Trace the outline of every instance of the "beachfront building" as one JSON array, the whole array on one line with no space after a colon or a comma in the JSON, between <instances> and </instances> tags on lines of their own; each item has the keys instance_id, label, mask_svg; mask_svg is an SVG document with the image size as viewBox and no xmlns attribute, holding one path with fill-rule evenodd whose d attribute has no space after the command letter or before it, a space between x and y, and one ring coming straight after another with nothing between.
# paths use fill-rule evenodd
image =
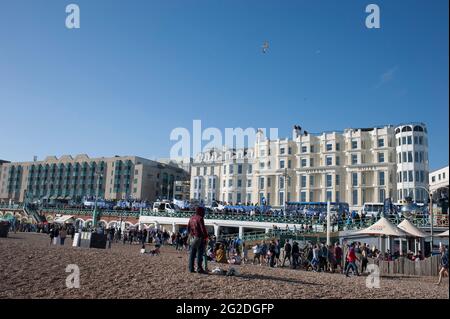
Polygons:
<instances>
[{"instance_id":1,"label":"beachfront building","mask_svg":"<svg viewBox=\"0 0 450 319\"><path fill-rule=\"evenodd\" d=\"M177 200L189 200L190 198L190 182L189 180L186 180L182 181L175 181L174 184L174 194L173 198Z\"/></svg>"},{"instance_id":2,"label":"beachfront building","mask_svg":"<svg viewBox=\"0 0 450 319\"><path fill-rule=\"evenodd\" d=\"M441 189L444 189L449 187L449 166L447 166L440 169L435 170L429 173L430 188L430 192L434 194L436 192Z\"/></svg>"},{"instance_id":3,"label":"beachfront building","mask_svg":"<svg viewBox=\"0 0 450 319\"><path fill-rule=\"evenodd\" d=\"M416 186L425 186L428 182L428 154L426 126L422 123L415 123L396 127L391 125L369 128L347 129L340 131L311 134L301 130L299 126L294 127L292 138L272 140L267 139L261 131L257 132L254 146L246 149L212 149L196 155L192 165L191 178L191 197L209 203L216 199L227 203L256 204L264 203L276 207L283 207L284 203L290 201L313 202L346 202L354 209L359 210L365 202L381 203L388 197L395 201L399 201L410 195L418 202L426 199L421 191L414 192ZM403 171L406 171L407 180L403 181ZM397 178L401 173L402 179L399 183ZM402 161L405 152L406 161Z\"/></svg>"},{"instance_id":4,"label":"beachfront building","mask_svg":"<svg viewBox=\"0 0 450 319\"><path fill-rule=\"evenodd\" d=\"M169 165L181 168L185 171L190 175L191 171L191 167L193 160L192 158L188 157L175 157L173 158L161 158L157 159L158 162Z\"/></svg>"},{"instance_id":5,"label":"beachfront building","mask_svg":"<svg viewBox=\"0 0 450 319\"><path fill-rule=\"evenodd\" d=\"M1 173L1 168L3 164L9 163L9 161L4 160L0 159L0 175Z\"/></svg>"},{"instance_id":6,"label":"beachfront building","mask_svg":"<svg viewBox=\"0 0 450 319\"><path fill-rule=\"evenodd\" d=\"M409 197L418 202L426 202L428 197L429 181L428 144L427 131L426 125L419 123L409 124L399 125L395 130L396 148L397 178L397 196L400 200Z\"/></svg>"},{"instance_id":7,"label":"beachfront building","mask_svg":"<svg viewBox=\"0 0 450 319\"><path fill-rule=\"evenodd\" d=\"M135 156L118 156L112 157L90 158L84 154L74 156L66 155L61 157L49 156L42 161L4 163L1 167L0 184L0 200L10 200L22 202L26 199L33 201L37 200L66 202L71 201L80 201L85 197L91 197L98 196L107 200L131 199L152 201L158 198L172 198L174 180L185 180L189 179L189 174L181 168Z\"/></svg>"},{"instance_id":8,"label":"beachfront building","mask_svg":"<svg viewBox=\"0 0 450 319\"><path fill-rule=\"evenodd\" d=\"M449 205L448 206L449 190L449 165L440 169L430 172L429 176L430 190L433 197L434 207L439 207L439 211L444 213L448 213Z\"/></svg>"}]
</instances>

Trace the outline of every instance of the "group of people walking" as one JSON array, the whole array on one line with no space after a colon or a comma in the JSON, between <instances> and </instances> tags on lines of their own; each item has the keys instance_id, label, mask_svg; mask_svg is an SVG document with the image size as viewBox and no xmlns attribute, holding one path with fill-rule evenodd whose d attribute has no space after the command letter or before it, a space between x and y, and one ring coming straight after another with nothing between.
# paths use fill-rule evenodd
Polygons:
<instances>
[{"instance_id":1,"label":"group of people walking","mask_svg":"<svg viewBox=\"0 0 450 319\"><path fill-rule=\"evenodd\" d=\"M74 228L69 226L63 225L54 224L50 226L49 230L50 244L57 245L62 245L62 247L65 243L66 238L70 235L72 239L74 238L75 230Z\"/></svg>"}]
</instances>

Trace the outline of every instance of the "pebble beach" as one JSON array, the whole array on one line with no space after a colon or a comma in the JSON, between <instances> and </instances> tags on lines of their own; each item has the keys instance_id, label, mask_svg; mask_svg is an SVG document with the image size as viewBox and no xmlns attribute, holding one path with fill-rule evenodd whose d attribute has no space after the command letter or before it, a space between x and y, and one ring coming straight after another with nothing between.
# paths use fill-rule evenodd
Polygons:
<instances>
[{"instance_id":1,"label":"pebble beach","mask_svg":"<svg viewBox=\"0 0 450 319\"><path fill-rule=\"evenodd\" d=\"M449 299L448 278L444 278L443 283L439 286L434 285L438 278L424 277L380 277L380 288L366 288L366 276L346 278L343 274L318 273L286 268L272 268L256 265L232 266L238 271L236 276L189 273L187 269L188 253L176 251L173 247L163 246L160 255L154 256L140 254L141 246L118 243L114 244L111 249L93 249L72 247L72 241L68 238L65 246L50 245L49 235L35 233L10 233L8 238L0 238L0 298L38 298L53 299L64 298L101 299L124 298L163 299L168 298L225 299L324 299L346 298L359 299ZM80 288L66 288L66 278L70 273L66 272L66 267L71 264L77 265L80 271ZM231 265L210 263L208 267L212 270L218 266L226 271ZM153 248L149 244L147 250Z\"/></svg>"}]
</instances>

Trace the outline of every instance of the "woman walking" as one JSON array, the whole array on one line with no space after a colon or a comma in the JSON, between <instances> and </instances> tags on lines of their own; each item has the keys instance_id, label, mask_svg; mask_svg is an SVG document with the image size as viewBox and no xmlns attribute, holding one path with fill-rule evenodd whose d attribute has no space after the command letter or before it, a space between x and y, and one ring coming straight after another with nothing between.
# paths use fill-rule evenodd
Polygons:
<instances>
[{"instance_id":1,"label":"woman walking","mask_svg":"<svg viewBox=\"0 0 450 319\"><path fill-rule=\"evenodd\" d=\"M437 283L435 284L439 286L442 280L442 277L446 275L447 276L449 275L448 270L448 261L449 263L448 256L448 252L445 248L445 246L443 246L440 248L441 252L441 268L439 272L439 278Z\"/></svg>"}]
</instances>

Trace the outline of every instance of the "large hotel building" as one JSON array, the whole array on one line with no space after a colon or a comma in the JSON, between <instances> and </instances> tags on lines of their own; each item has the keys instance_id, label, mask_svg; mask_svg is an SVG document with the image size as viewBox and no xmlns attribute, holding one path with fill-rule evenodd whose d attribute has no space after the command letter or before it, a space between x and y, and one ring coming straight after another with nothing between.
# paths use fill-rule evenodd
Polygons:
<instances>
[{"instance_id":1,"label":"large hotel building","mask_svg":"<svg viewBox=\"0 0 450 319\"><path fill-rule=\"evenodd\" d=\"M123 156L95 158L90 158L84 154L73 157L69 155L58 158L50 156L41 161L21 162L11 163L4 161L0 162L0 200L11 200L23 202L26 198L30 200L52 200L67 201L71 200L80 201L85 197L91 197L98 196L107 200L132 199L153 201L158 198L173 198L174 186L174 181L189 180L189 173L180 167L174 165L162 163L135 156Z\"/></svg>"},{"instance_id":2,"label":"large hotel building","mask_svg":"<svg viewBox=\"0 0 450 319\"><path fill-rule=\"evenodd\" d=\"M261 203L263 199L271 206L280 207L287 201L296 201L307 202L320 201L347 202L352 209L359 209L367 202L382 203L387 196L395 202L411 196L417 203L427 200L428 178L429 173L427 127L422 123L412 123L403 125L368 128L347 129L342 132L326 132L319 134L308 134L295 125L292 139L268 140L260 130L256 135L254 148L238 149L212 149L196 155L191 170L191 198L202 200L207 203L217 200L229 203Z\"/></svg>"}]
</instances>

